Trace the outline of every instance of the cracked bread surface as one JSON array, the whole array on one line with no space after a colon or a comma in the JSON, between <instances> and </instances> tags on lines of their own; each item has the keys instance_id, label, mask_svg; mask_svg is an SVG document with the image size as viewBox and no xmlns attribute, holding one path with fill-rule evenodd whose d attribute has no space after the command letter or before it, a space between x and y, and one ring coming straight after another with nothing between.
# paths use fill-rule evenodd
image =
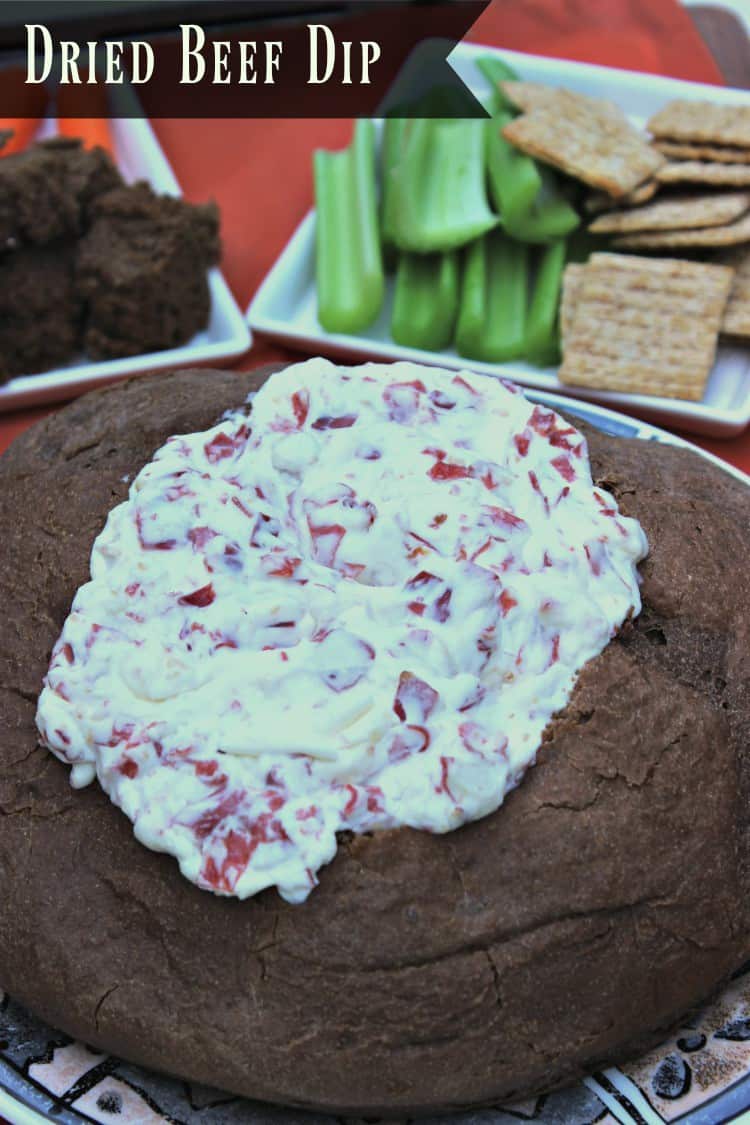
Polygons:
<instances>
[{"instance_id":1,"label":"cracked bread surface","mask_svg":"<svg viewBox=\"0 0 750 1125\"><path fill-rule=\"evenodd\" d=\"M87 579L90 548L111 507L125 498L131 479L170 434L205 429L263 382L269 369L253 373L189 371L126 383L86 396L25 433L0 460L0 517L5 534L0 563L4 623L0 635L0 869L5 900L0 931L0 981L7 990L55 1027L138 1062L263 1100L348 1113L430 1112L510 1100L566 1082L603 1062L644 1049L715 989L750 955L748 848L750 689L750 491L691 452L588 432L594 480L614 493L623 511L643 523L652 551L642 566L644 612L583 671L569 705L551 725L535 765L495 814L441 837L405 829L340 839L340 849L307 902L293 907L270 890L244 902L214 897L184 880L173 858L146 850L97 784L74 792L67 769L37 745L33 711L47 662L77 587Z\"/></svg>"},{"instance_id":2,"label":"cracked bread surface","mask_svg":"<svg viewBox=\"0 0 750 1125\"><path fill-rule=\"evenodd\" d=\"M199 205L165 195L157 195L146 182L141 182L108 192L96 200L91 209L91 224L78 243L75 266L77 291L85 305L82 346L92 359L108 359L179 346L209 324L211 301L207 270L220 260L219 211L214 203Z\"/></svg>"},{"instance_id":3,"label":"cracked bread surface","mask_svg":"<svg viewBox=\"0 0 750 1125\"><path fill-rule=\"evenodd\" d=\"M90 207L97 197L124 182L110 156L101 148L85 149L80 140L66 137L54 137L37 143L22 151L3 157L0 167L0 250L6 250L29 244L42 245L61 238L78 237L87 226Z\"/></svg>"}]
</instances>

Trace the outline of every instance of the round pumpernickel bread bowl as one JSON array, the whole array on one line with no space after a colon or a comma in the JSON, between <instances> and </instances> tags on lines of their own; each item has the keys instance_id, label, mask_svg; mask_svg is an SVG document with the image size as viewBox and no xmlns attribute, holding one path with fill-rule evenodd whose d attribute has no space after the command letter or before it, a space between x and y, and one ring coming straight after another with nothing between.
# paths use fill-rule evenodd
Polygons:
<instances>
[{"instance_id":1,"label":"round pumpernickel bread bowl","mask_svg":"<svg viewBox=\"0 0 750 1125\"><path fill-rule=\"evenodd\" d=\"M174 858L147 850L133 837L131 824L97 786L71 790L68 769L37 744L35 698L76 588L87 579L90 548L111 507L126 497L128 482L170 434L206 429L262 382L269 369L248 374L196 370L122 384L87 396L28 430L0 460L0 585L3 620L0 647L0 868L4 901L0 926L0 983L52 1026L142 1064L263 1100L342 1113L430 1112L497 1103L560 1085L602 1062L644 1050L719 986L750 954L750 635L750 491L741 483L686 450L588 433L593 475L646 530L651 552L641 567L643 611L582 673L569 706L551 725L536 764L496 813L442 837L405 829L343 839L319 886L302 905L289 905L273 889L245 901L212 896L183 879Z\"/></svg>"}]
</instances>

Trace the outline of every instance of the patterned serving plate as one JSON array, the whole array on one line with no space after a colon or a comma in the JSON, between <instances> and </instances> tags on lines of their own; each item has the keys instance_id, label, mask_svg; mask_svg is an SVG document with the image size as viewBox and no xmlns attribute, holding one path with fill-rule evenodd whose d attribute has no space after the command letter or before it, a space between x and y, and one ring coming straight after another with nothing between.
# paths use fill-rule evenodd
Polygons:
<instances>
[{"instance_id":1,"label":"patterned serving plate","mask_svg":"<svg viewBox=\"0 0 750 1125\"><path fill-rule=\"evenodd\" d=\"M0 1115L13 1125L82 1125L93 1122L111 1125L344 1125L342 1118L265 1105L199 1085L153 1073L75 1041L37 1020L0 989ZM520 1121L532 1121L540 1125L672 1125L714 1125L750 1116L750 962L737 973L721 997L688 1022L655 1050L633 1063L595 1073L567 1089L508 1106L421 1120L420 1125L516 1125ZM607 409L554 394L526 390L527 397L581 419L608 434L688 447L750 486L750 476L665 431ZM406 1125L405 1118L386 1125Z\"/></svg>"}]
</instances>

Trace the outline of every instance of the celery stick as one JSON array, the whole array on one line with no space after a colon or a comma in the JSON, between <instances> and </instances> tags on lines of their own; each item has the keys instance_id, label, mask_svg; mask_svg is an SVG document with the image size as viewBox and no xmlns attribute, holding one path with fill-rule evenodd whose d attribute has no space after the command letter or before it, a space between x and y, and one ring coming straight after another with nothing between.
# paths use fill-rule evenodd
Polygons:
<instances>
[{"instance_id":1,"label":"celery stick","mask_svg":"<svg viewBox=\"0 0 750 1125\"><path fill-rule=\"evenodd\" d=\"M377 217L374 127L372 121L360 120L356 126L353 140L348 148L340 152L315 151L314 172L316 208L316 274L319 320L325 330L331 332L355 333L369 326L377 317L383 302L385 284Z\"/></svg>"},{"instance_id":2,"label":"celery stick","mask_svg":"<svg viewBox=\"0 0 750 1125\"><path fill-rule=\"evenodd\" d=\"M415 119L408 122L403 138L401 155L390 176L388 189L394 193L389 209L389 233L398 249L424 253L450 250L466 244L497 225L498 219L488 205L485 185L484 120Z\"/></svg>"},{"instance_id":3,"label":"celery stick","mask_svg":"<svg viewBox=\"0 0 750 1125\"><path fill-rule=\"evenodd\" d=\"M502 136L502 128L517 115L517 110L500 89L499 82L518 80L518 75L500 59L490 56L477 59L477 65L493 88L490 110L495 116L487 125L487 163L492 203L500 213L503 226L509 235L523 242L545 243L566 236L579 225L580 219L560 188L560 182L552 170L518 150Z\"/></svg>"},{"instance_id":4,"label":"celery stick","mask_svg":"<svg viewBox=\"0 0 750 1125\"><path fill-rule=\"evenodd\" d=\"M487 256L487 235L470 244L465 250L456 331L456 348L460 354L472 357L477 340L481 339L484 330L486 311L488 269Z\"/></svg>"},{"instance_id":5,"label":"celery stick","mask_svg":"<svg viewBox=\"0 0 750 1125\"><path fill-rule=\"evenodd\" d=\"M559 343L557 331L557 318L562 275L566 259L566 244L563 239L544 247L540 255L526 325L525 354L528 359L541 365L547 365L559 359Z\"/></svg>"},{"instance_id":6,"label":"celery stick","mask_svg":"<svg viewBox=\"0 0 750 1125\"><path fill-rule=\"evenodd\" d=\"M452 339L458 304L459 276L457 252L453 251L445 254L417 255L405 253L400 256L396 277L391 333L395 342L404 346L436 351L447 347Z\"/></svg>"},{"instance_id":7,"label":"celery stick","mask_svg":"<svg viewBox=\"0 0 750 1125\"><path fill-rule=\"evenodd\" d=\"M471 246L466 254L456 334L456 346L459 353L467 358L488 362L502 362L522 355L524 350L528 281L528 248L508 238L501 231L495 231Z\"/></svg>"},{"instance_id":8,"label":"celery stick","mask_svg":"<svg viewBox=\"0 0 750 1125\"><path fill-rule=\"evenodd\" d=\"M502 111L485 124L486 158L491 202L500 215L503 226L510 232L528 218L542 186L542 178L534 160L514 147L502 134L502 127L512 119L512 113Z\"/></svg>"},{"instance_id":9,"label":"celery stick","mask_svg":"<svg viewBox=\"0 0 750 1125\"><path fill-rule=\"evenodd\" d=\"M492 88L492 93L490 103L488 107L491 114L495 115L501 110L510 108L516 110L510 101L500 88L500 81L516 81L520 78L516 71L496 56L484 56L476 60L476 64L484 76L489 82Z\"/></svg>"},{"instance_id":10,"label":"celery stick","mask_svg":"<svg viewBox=\"0 0 750 1125\"><path fill-rule=\"evenodd\" d=\"M384 243L391 245L394 241L394 210L397 199L397 192L394 188L393 173L401 157L408 120L403 118L387 118L383 126L381 150L382 187L381 230Z\"/></svg>"},{"instance_id":11,"label":"celery stick","mask_svg":"<svg viewBox=\"0 0 750 1125\"><path fill-rule=\"evenodd\" d=\"M559 179L553 171L544 165L537 165L541 180L540 189L529 210L526 215L513 215L508 223L504 223L505 228L511 236L525 242L544 243L554 241L569 234L580 225L580 218L569 202L562 190Z\"/></svg>"}]
</instances>

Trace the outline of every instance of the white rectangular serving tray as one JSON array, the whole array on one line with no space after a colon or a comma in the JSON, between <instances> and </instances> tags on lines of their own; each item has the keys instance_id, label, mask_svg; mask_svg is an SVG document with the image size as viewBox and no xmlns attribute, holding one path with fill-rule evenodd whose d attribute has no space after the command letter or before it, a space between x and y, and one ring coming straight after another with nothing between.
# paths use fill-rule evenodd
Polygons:
<instances>
[{"instance_id":1,"label":"white rectangular serving tray","mask_svg":"<svg viewBox=\"0 0 750 1125\"><path fill-rule=\"evenodd\" d=\"M542 369L521 361L495 365L465 360L452 349L436 352L401 347L391 339L389 331L393 294L392 278L388 282L386 299L376 324L357 336L326 333L318 323L315 284L315 216L312 210L299 226L257 292L246 314L253 329L288 344L326 355L353 358L409 359L454 368L465 368L504 377L539 390L562 393L622 409L665 424L708 435L728 437L740 433L750 421L750 348L721 345L701 403L662 397L589 390L561 384L554 368ZM649 117L667 101L675 98L708 99L718 103L750 105L750 91L725 88L580 63L461 43L449 57L454 69L477 96L487 88L475 65L476 57L495 54L515 68L523 79L561 86L592 95L605 96L620 105L634 123L643 128Z\"/></svg>"},{"instance_id":2,"label":"white rectangular serving tray","mask_svg":"<svg viewBox=\"0 0 750 1125\"><path fill-rule=\"evenodd\" d=\"M242 355L251 345L251 335L247 322L219 269L212 268L208 276L211 305L208 326L185 345L160 351L105 361L90 361L81 355L64 366L41 373L14 377L0 387L0 411L66 400L91 389L135 374L145 374L178 367L215 364ZM181 196L180 187L147 119L134 117L112 119L110 123L117 164L126 181L147 180L157 193ZM55 134L54 121L45 121L38 135L38 140Z\"/></svg>"}]
</instances>

